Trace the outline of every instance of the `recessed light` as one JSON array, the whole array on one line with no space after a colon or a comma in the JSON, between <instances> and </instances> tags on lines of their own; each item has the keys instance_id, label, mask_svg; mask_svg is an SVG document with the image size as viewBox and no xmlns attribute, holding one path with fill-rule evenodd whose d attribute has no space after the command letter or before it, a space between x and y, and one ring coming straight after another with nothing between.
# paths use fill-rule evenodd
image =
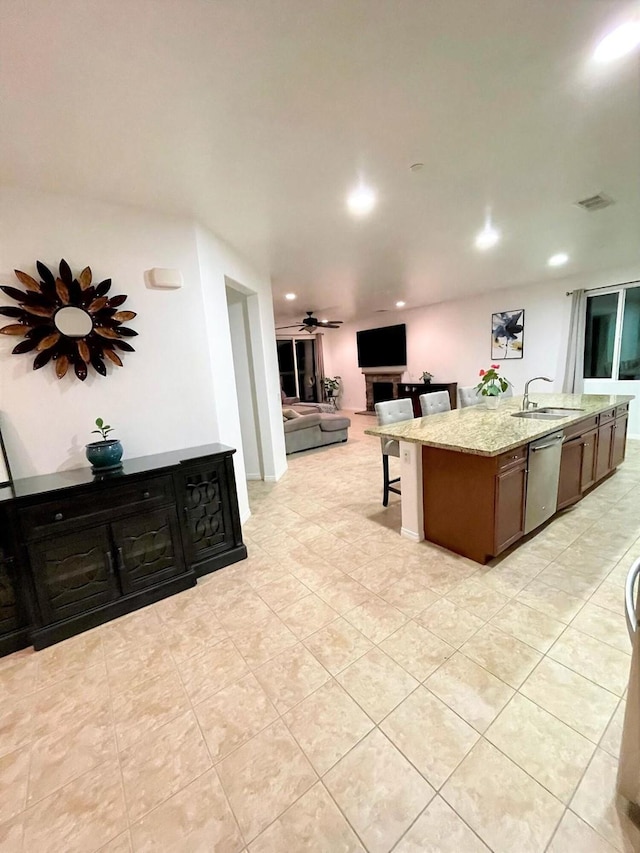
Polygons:
<instances>
[{"instance_id":1,"label":"recessed light","mask_svg":"<svg viewBox=\"0 0 640 853\"><path fill-rule=\"evenodd\" d=\"M288 293L284 295L286 300L291 301L296 299L296 294L292 293Z\"/></svg>"},{"instance_id":2,"label":"recessed light","mask_svg":"<svg viewBox=\"0 0 640 853\"><path fill-rule=\"evenodd\" d=\"M594 53L594 59L598 62L606 63L617 59L633 51L640 43L640 21L633 21L621 25L615 29L602 39L597 46Z\"/></svg>"},{"instance_id":3,"label":"recessed light","mask_svg":"<svg viewBox=\"0 0 640 853\"><path fill-rule=\"evenodd\" d=\"M395 304L396 307L399 308L405 307L406 303L405 301L397 301Z\"/></svg>"},{"instance_id":4,"label":"recessed light","mask_svg":"<svg viewBox=\"0 0 640 853\"><path fill-rule=\"evenodd\" d=\"M364 216L370 213L375 206L377 199L375 190L361 182L357 187L350 192L347 198L347 206L350 212L356 216Z\"/></svg>"},{"instance_id":5,"label":"recessed light","mask_svg":"<svg viewBox=\"0 0 640 853\"><path fill-rule=\"evenodd\" d=\"M487 222L482 230L477 235L475 239L475 244L478 249L483 250L491 248L497 244L500 238L500 234L498 230L493 227L490 222Z\"/></svg>"},{"instance_id":6,"label":"recessed light","mask_svg":"<svg viewBox=\"0 0 640 853\"><path fill-rule=\"evenodd\" d=\"M558 267L562 266L568 262L569 258L568 254L563 252L552 255L548 260L548 265L552 267Z\"/></svg>"}]
</instances>

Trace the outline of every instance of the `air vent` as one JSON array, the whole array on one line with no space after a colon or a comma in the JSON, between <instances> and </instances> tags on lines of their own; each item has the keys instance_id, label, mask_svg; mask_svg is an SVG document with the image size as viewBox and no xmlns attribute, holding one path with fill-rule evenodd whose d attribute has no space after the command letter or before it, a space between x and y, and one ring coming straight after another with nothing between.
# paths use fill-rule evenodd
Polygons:
<instances>
[{"instance_id":1,"label":"air vent","mask_svg":"<svg viewBox=\"0 0 640 853\"><path fill-rule=\"evenodd\" d=\"M593 196L577 201L575 205L589 212L594 212L605 208L615 203L612 199L603 193L599 193Z\"/></svg>"},{"instance_id":2,"label":"air vent","mask_svg":"<svg viewBox=\"0 0 640 853\"><path fill-rule=\"evenodd\" d=\"M376 313L387 313L389 309L377 309L373 312Z\"/></svg>"}]
</instances>

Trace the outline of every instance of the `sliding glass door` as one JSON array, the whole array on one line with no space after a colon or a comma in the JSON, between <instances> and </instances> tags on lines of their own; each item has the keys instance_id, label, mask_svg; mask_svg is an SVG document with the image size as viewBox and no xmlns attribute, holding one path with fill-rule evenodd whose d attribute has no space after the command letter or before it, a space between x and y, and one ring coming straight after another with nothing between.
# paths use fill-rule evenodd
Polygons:
<instances>
[{"instance_id":1,"label":"sliding glass door","mask_svg":"<svg viewBox=\"0 0 640 853\"><path fill-rule=\"evenodd\" d=\"M617 381L640 380L640 287L617 288L602 294L588 295L585 332L584 371L585 379L608 379Z\"/></svg>"},{"instance_id":2,"label":"sliding glass door","mask_svg":"<svg viewBox=\"0 0 640 853\"><path fill-rule=\"evenodd\" d=\"M287 396L299 397L302 402L317 402L317 388L315 368L316 357L315 348L316 342L312 337L302 339L277 339L277 348L281 386Z\"/></svg>"}]
</instances>

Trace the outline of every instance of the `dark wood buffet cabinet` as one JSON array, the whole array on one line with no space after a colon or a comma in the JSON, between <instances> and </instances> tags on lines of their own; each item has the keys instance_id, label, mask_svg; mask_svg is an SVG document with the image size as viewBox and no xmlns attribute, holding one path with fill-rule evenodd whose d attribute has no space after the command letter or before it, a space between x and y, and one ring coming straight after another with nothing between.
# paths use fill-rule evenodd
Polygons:
<instances>
[{"instance_id":1,"label":"dark wood buffet cabinet","mask_svg":"<svg viewBox=\"0 0 640 853\"><path fill-rule=\"evenodd\" d=\"M424 531L427 539L483 564L501 553L524 536L529 446L525 444L497 456L482 456L423 446L423 465ZM625 403L583 419L564 428L557 501L557 511L573 504L620 465L625 455L629 403Z\"/></svg>"},{"instance_id":2,"label":"dark wood buffet cabinet","mask_svg":"<svg viewBox=\"0 0 640 853\"><path fill-rule=\"evenodd\" d=\"M93 476L88 468L20 480L0 491L0 656L30 644L39 649L194 585L198 577L248 556L242 537L232 457L235 450L213 443L202 447L127 460L118 473Z\"/></svg>"}]
</instances>

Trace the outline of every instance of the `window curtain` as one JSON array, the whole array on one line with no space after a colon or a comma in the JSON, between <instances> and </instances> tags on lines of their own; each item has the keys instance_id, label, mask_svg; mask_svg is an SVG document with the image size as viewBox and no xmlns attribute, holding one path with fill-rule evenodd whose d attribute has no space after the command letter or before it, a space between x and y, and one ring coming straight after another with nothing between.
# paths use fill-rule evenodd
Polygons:
<instances>
[{"instance_id":1,"label":"window curtain","mask_svg":"<svg viewBox=\"0 0 640 853\"><path fill-rule=\"evenodd\" d=\"M323 335L319 332L315 337L315 381L317 398L318 402L322 402L324 398L323 390L324 368L323 345Z\"/></svg>"},{"instance_id":2,"label":"window curtain","mask_svg":"<svg viewBox=\"0 0 640 853\"><path fill-rule=\"evenodd\" d=\"M563 386L563 392L581 394L584 390L584 357L586 310L586 293L584 289L573 290L565 372Z\"/></svg>"}]
</instances>

